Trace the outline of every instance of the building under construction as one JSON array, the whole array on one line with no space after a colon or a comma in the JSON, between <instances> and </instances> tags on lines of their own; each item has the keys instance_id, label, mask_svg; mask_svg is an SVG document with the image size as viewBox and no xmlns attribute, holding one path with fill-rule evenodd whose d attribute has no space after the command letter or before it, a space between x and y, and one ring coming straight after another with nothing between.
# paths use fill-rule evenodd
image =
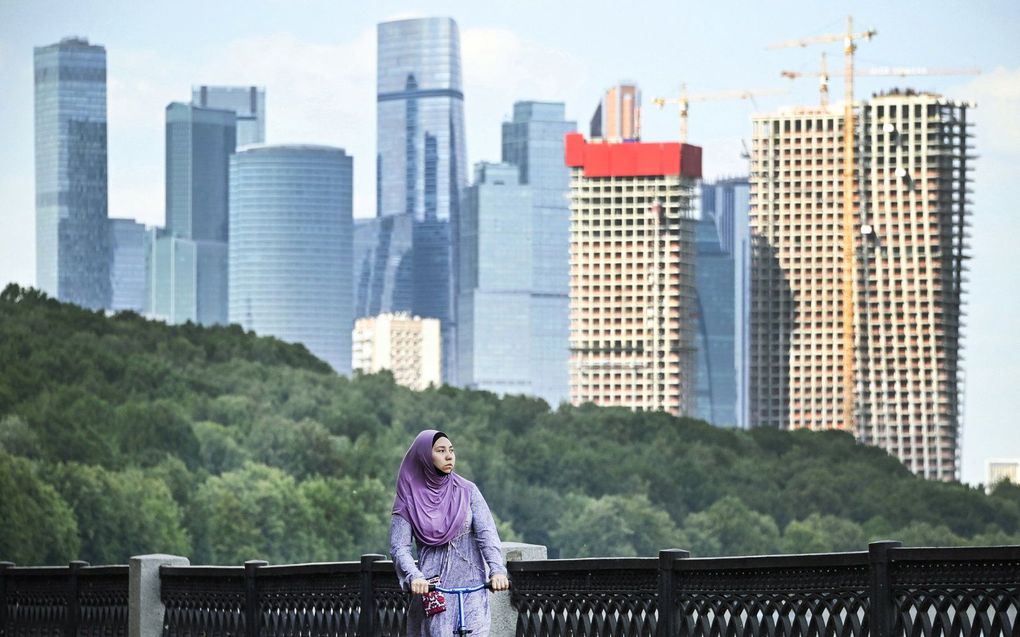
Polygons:
<instances>
[{"instance_id":1,"label":"building under construction","mask_svg":"<svg viewBox=\"0 0 1020 637\"><path fill-rule=\"evenodd\" d=\"M900 458L912 471L931 479L951 480L957 477L962 403L961 312L969 219L968 191L970 160L968 106L933 94L896 91L879 95L855 108L852 234L844 234L843 199L843 106L802 108L754 118L751 191L752 261L750 382L752 425L787 428L844 429Z\"/></svg>"},{"instance_id":2,"label":"building under construction","mask_svg":"<svg viewBox=\"0 0 1020 637\"><path fill-rule=\"evenodd\" d=\"M695 280L694 275L694 188L701 175L701 148L681 143L617 143L585 140L581 134L567 134L566 162L571 168L570 303L570 397L573 404L586 402L642 410L660 410L679 415L693 410Z\"/></svg>"}]
</instances>

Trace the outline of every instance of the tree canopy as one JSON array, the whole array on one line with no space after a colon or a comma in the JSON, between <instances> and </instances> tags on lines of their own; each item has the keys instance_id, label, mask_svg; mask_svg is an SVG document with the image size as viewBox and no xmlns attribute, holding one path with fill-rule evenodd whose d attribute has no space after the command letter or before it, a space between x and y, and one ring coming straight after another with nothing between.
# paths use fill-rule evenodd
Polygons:
<instances>
[{"instance_id":1,"label":"tree canopy","mask_svg":"<svg viewBox=\"0 0 1020 637\"><path fill-rule=\"evenodd\" d=\"M366 552L386 553L394 477L404 452L419 429L439 428L450 434L458 447L458 472L479 484L506 538L545 544L565 557L652 555L661 548L687 548L696 556L862 549L869 539L898 539L913 545L1020 543L1020 488L1003 483L989 496L979 487L924 481L880 450L858 444L848 433L718 428L697 420L590 405L551 407L539 399L441 387L414 392L395 384L390 373L341 377L302 347L228 327L169 326L128 312L109 316L54 301L40 292L11 285L0 294L0 510L0 558L23 564L57 564L80 558L97 563L125 563L132 554L159 552L188 555L193 563L232 564L259 557L275 563L354 559Z\"/></svg>"}]
</instances>

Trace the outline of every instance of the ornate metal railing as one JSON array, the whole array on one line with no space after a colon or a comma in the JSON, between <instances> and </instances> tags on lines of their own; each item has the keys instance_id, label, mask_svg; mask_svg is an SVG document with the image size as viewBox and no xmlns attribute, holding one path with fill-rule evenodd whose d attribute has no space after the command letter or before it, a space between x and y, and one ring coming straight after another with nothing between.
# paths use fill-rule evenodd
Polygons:
<instances>
[{"instance_id":1,"label":"ornate metal railing","mask_svg":"<svg viewBox=\"0 0 1020 637\"><path fill-rule=\"evenodd\" d=\"M973 635L996 637L1020 637L1020 546L941 549L907 548L890 547L887 552L888 613L882 619L895 635L933 637L969 637Z\"/></svg>"},{"instance_id":2,"label":"ornate metal railing","mask_svg":"<svg viewBox=\"0 0 1020 637\"><path fill-rule=\"evenodd\" d=\"M128 630L128 608L129 586L127 566L90 566L85 562L76 561L65 567L16 567L10 563L0 563L0 637L126 637Z\"/></svg>"},{"instance_id":3,"label":"ornate metal railing","mask_svg":"<svg viewBox=\"0 0 1020 637\"><path fill-rule=\"evenodd\" d=\"M350 562L273 566L260 561L249 561L242 567L164 566L160 568L162 602L166 607L163 637L356 637L362 635L377 637L395 637L404 633L407 594L401 591L392 564L378 555L365 555L360 562Z\"/></svg>"},{"instance_id":4,"label":"ornate metal railing","mask_svg":"<svg viewBox=\"0 0 1020 637\"><path fill-rule=\"evenodd\" d=\"M516 637L1020 637L1020 546L940 549L904 548L895 542L879 542L858 553L691 559L685 551L662 551L658 558L511 561L508 565L513 583L510 601L516 611ZM160 595L165 608L163 637L398 637L405 634L408 597L398 586L392 563L377 555L366 555L358 562L272 566L254 560L238 567L160 566ZM126 637L128 618L128 567L90 567L78 561L67 567L18 567L0 562L0 637Z\"/></svg>"},{"instance_id":5,"label":"ornate metal railing","mask_svg":"<svg viewBox=\"0 0 1020 637\"><path fill-rule=\"evenodd\" d=\"M525 562L510 562L508 566L512 580L511 601L518 612L516 635L520 637L590 637L602 635L625 635L629 637L656 637L658 562L655 558L613 558L607 559L552 560Z\"/></svg>"}]
</instances>

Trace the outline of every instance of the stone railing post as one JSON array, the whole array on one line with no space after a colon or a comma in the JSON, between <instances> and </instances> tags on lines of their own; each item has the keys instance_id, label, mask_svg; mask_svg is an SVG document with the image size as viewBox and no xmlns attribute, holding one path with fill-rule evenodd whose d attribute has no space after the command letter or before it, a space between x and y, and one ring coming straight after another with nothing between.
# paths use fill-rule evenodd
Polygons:
<instances>
[{"instance_id":1,"label":"stone railing post","mask_svg":"<svg viewBox=\"0 0 1020 637\"><path fill-rule=\"evenodd\" d=\"M659 552L658 578L658 593L657 597L658 615L656 630L656 637L677 637L679 633L679 627L678 618L674 608L676 578L674 568L675 560L690 558L689 551L677 549L668 549Z\"/></svg>"},{"instance_id":2,"label":"stone railing post","mask_svg":"<svg viewBox=\"0 0 1020 637\"><path fill-rule=\"evenodd\" d=\"M509 592L494 593L490 598L491 624L490 633L491 637L514 637L517 625L517 612L511 603ZM511 542L502 542L501 551L504 563L511 561L534 561L547 559L547 547L541 545Z\"/></svg>"},{"instance_id":3,"label":"stone railing post","mask_svg":"<svg viewBox=\"0 0 1020 637\"><path fill-rule=\"evenodd\" d=\"M164 554L150 554L131 557L129 563L129 637L162 637L165 609L161 596L160 569L161 565L184 566L190 565L189 558Z\"/></svg>"},{"instance_id":4,"label":"stone railing post","mask_svg":"<svg viewBox=\"0 0 1020 637\"><path fill-rule=\"evenodd\" d=\"M871 581L870 594L871 632L872 637L891 637L893 629L894 607L891 588L889 570L889 550L903 545L898 541L880 541L869 543L869 561Z\"/></svg>"}]
</instances>

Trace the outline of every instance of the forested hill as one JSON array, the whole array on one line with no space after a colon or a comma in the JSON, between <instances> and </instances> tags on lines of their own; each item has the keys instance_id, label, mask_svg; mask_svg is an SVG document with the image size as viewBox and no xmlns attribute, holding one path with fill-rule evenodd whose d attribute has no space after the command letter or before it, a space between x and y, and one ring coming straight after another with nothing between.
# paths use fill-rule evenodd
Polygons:
<instances>
[{"instance_id":1,"label":"forested hill","mask_svg":"<svg viewBox=\"0 0 1020 637\"><path fill-rule=\"evenodd\" d=\"M870 538L897 539L916 545L1020 543L1020 488L1001 486L991 495L957 484L930 483L912 476L895 459L837 432L734 431L665 415L586 406L552 409L540 400L444 387L416 393L395 385L388 374L343 378L300 347L228 328L171 327L129 313L108 317L54 301L35 291L10 286L0 294L0 559L23 564L60 564L76 558L98 563L125 563L131 554L162 552L190 556L193 563L235 564L258 557L275 563L354 559L364 552L386 553L393 480L403 452L420 428L442 428L458 445L458 471L478 483L500 523L503 538L547 544L565 557L593 555L652 555L662 547L688 548L699 555L862 549Z\"/></svg>"}]
</instances>

